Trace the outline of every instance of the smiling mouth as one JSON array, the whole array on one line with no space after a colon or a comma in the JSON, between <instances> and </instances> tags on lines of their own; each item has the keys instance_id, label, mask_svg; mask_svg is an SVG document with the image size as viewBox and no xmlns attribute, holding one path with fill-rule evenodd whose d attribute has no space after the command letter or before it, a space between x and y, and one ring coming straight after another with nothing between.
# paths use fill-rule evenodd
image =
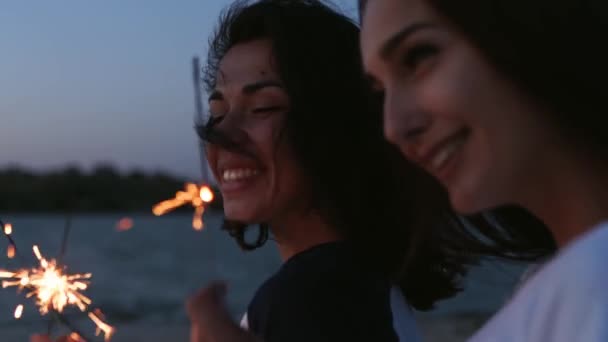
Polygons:
<instances>
[{"instance_id":1,"label":"smiling mouth","mask_svg":"<svg viewBox=\"0 0 608 342\"><path fill-rule=\"evenodd\" d=\"M235 165L229 166L227 165L219 170L219 185L222 193L226 199L241 195L253 186L258 180L263 173L263 169L253 165Z\"/></svg>"},{"instance_id":2,"label":"smiling mouth","mask_svg":"<svg viewBox=\"0 0 608 342\"><path fill-rule=\"evenodd\" d=\"M260 169L246 168L234 168L232 169L226 169L222 172L221 177L222 182L233 182L244 181L256 177L260 173Z\"/></svg>"},{"instance_id":3,"label":"smiling mouth","mask_svg":"<svg viewBox=\"0 0 608 342\"><path fill-rule=\"evenodd\" d=\"M452 158L461 148L468 138L470 134L470 130L464 128L444 139L432 148L430 152L423 158L422 157L423 164L427 170L435 174L436 174L444 168Z\"/></svg>"}]
</instances>

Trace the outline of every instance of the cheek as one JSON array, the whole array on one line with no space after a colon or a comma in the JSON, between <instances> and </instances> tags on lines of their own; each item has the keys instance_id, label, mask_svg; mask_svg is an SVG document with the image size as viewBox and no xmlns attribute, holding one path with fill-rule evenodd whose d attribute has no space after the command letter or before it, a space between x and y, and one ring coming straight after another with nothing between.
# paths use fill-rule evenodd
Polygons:
<instances>
[{"instance_id":1,"label":"cheek","mask_svg":"<svg viewBox=\"0 0 608 342\"><path fill-rule=\"evenodd\" d=\"M296 162L291 158L282 158L280 163L278 163L278 171L276 177L276 181L275 185L278 190L274 193L273 202L273 206L276 210L281 212L296 211L306 206L309 196L307 193L307 188L301 168L299 168Z\"/></svg>"},{"instance_id":2,"label":"cheek","mask_svg":"<svg viewBox=\"0 0 608 342\"><path fill-rule=\"evenodd\" d=\"M258 209L264 212L263 216L270 216L287 211L293 210L297 207L301 206L301 202L304 200L303 191L305 191L304 178L302 171L287 140L288 136L284 129L283 121L281 116L267 119L264 124L251 129L249 133L258 153L259 157L265 168L265 176L263 194L258 197Z\"/></svg>"},{"instance_id":3,"label":"cheek","mask_svg":"<svg viewBox=\"0 0 608 342\"><path fill-rule=\"evenodd\" d=\"M302 169L299 165L294 153L287 141L287 137L282 137L282 139L276 142L276 147L274 150L274 157L272 169L272 173L271 188L269 193L270 199L270 204L275 211L282 212L289 211L301 206L302 202L306 196L304 196L305 187L304 184L304 177L302 173Z\"/></svg>"},{"instance_id":4,"label":"cheek","mask_svg":"<svg viewBox=\"0 0 608 342\"><path fill-rule=\"evenodd\" d=\"M476 112L476 99L479 95L477 83L467 75L456 70L451 70L439 70L423 81L419 83L415 89L415 95L420 105L427 115L432 116L433 121L440 120L462 121L465 122L471 120L471 115Z\"/></svg>"},{"instance_id":5,"label":"cheek","mask_svg":"<svg viewBox=\"0 0 608 342\"><path fill-rule=\"evenodd\" d=\"M279 128L277 123L270 121L263 122L256 126L252 127L247 132L256 151L257 156L263 164L264 168L272 172L274 168L275 160L277 156L279 146L278 141Z\"/></svg>"}]
</instances>

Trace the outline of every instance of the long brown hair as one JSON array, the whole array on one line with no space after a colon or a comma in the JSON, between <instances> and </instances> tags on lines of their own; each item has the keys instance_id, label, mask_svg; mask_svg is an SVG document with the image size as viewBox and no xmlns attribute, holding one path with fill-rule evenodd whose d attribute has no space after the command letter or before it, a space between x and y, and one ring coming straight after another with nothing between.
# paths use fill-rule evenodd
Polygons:
<instances>
[{"instance_id":1,"label":"long brown hair","mask_svg":"<svg viewBox=\"0 0 608 342\"><path fill-rule=\"evenodd\" d=\"M484 218L475 218L475 227L452 212L446 192L433 178L403 158L398 150L383 138L381 96L373 93L363 74L359 48L359 28L352 20L320 1L306 0L236 1L223 15L211 40L204 80L210 90L214 88L219 64L229 49L237 44L259 39L270 39L277 67L290 99L292 109L286 116L284 132L300 166L311 181L314 209L343 236L354 245L359 257L355 262L364 263L381 272L401 286L410 304L421 310L431 308L436 301L452 296L460 290L459 282L470 264L474 264L481 253L520 259L532 259L552 250L551 237L537 221L530 227L529 216L515 210L527 219L526 235L499 229ZM242 243L246 225L229 221L230 232ZM544 245L534 239L545 241Z\"/></svg>"}]
</instances>

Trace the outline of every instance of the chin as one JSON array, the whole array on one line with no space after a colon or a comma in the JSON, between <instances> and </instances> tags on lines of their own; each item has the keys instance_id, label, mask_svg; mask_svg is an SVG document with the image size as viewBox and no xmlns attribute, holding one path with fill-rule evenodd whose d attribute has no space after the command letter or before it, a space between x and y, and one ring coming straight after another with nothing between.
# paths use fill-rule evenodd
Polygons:
<instances>
[{"instance_id":1,"label":"chin","mask_svg":"<svg viewBox=\"0 0 608 342\"><path fill-rule=\"evenodd\" d=\"M244 223L249 224L253 222L251 215L242 212L230 210L224 210L224 215L226 219L233 221L243 222Z\"/></svg>"},{"instance_id":2,"label":"chin","mask_svg":"<svg viewBox=\"0 0 608 342\"><path fill-rule=\"evenodd\" d=\"M224 214L226 219L234 221L242 222L247 224L251 224L255 223L260 222L257 218L259 217L254 210L252 210L251 206L246 206L234 204L224 203Z\"/></svg>"},{"instance_id":3,"label":"chin","mask_svg":"<svg viewBox=\"0 0 608 342\"><path fill-rule=\"evenodd\" d=\"M449 192L450 202L453 208L458 214L465 215L469 215L478 214L510 203L500 196L501 193L496 191L492 191L491 187L487 186L482 188L484 190L476 191L472 189L464 189L469 191L464 191L461 189Z\"/></svg>"},{"instance_id":4,"label":"chin","mask_svg":"<svg viewBox=\"0 0 608 342\"><path fill-rule=\"evenodd\" d=\"M476 205L465 200L459 198L455 198L452 196L450 196L450 201L454 211L459 214L464 216L477 214L484 210L483 207Z\"/></svg>"},{"instance_id":5,"label":"chin","mask_svg":"<svg viewBox=\"0 0 608 342\"><path fill-rule=\"evenodd\" d=\"M452 187L448 188L450 203L454 211L462 215L470 215L477 214L491 207L484 199L484 196L479 192L467 187Z\"/></svg>"}]
</instances>

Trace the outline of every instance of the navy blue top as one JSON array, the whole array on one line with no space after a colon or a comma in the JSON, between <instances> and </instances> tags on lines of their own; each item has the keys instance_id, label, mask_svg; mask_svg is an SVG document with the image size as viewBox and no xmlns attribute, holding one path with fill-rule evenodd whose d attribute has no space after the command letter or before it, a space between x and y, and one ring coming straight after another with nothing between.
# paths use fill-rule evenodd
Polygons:
<instances>
[{"instance_id":1,"label":"navy blue top","mask_svg":"<svg viewBox=\"0 0 608 342\"><path fill-rule=\"evenodd\" d=\"M356 263L351 249L344 242L333 242L316 246L292 257L282 265L278 272L266 281L258 290L249 306L247 314L249 329L266 342L329 341L400 341L393 327L390 295L391 287L390 281L376 272Z\"/></svg>"}]
</instances>

